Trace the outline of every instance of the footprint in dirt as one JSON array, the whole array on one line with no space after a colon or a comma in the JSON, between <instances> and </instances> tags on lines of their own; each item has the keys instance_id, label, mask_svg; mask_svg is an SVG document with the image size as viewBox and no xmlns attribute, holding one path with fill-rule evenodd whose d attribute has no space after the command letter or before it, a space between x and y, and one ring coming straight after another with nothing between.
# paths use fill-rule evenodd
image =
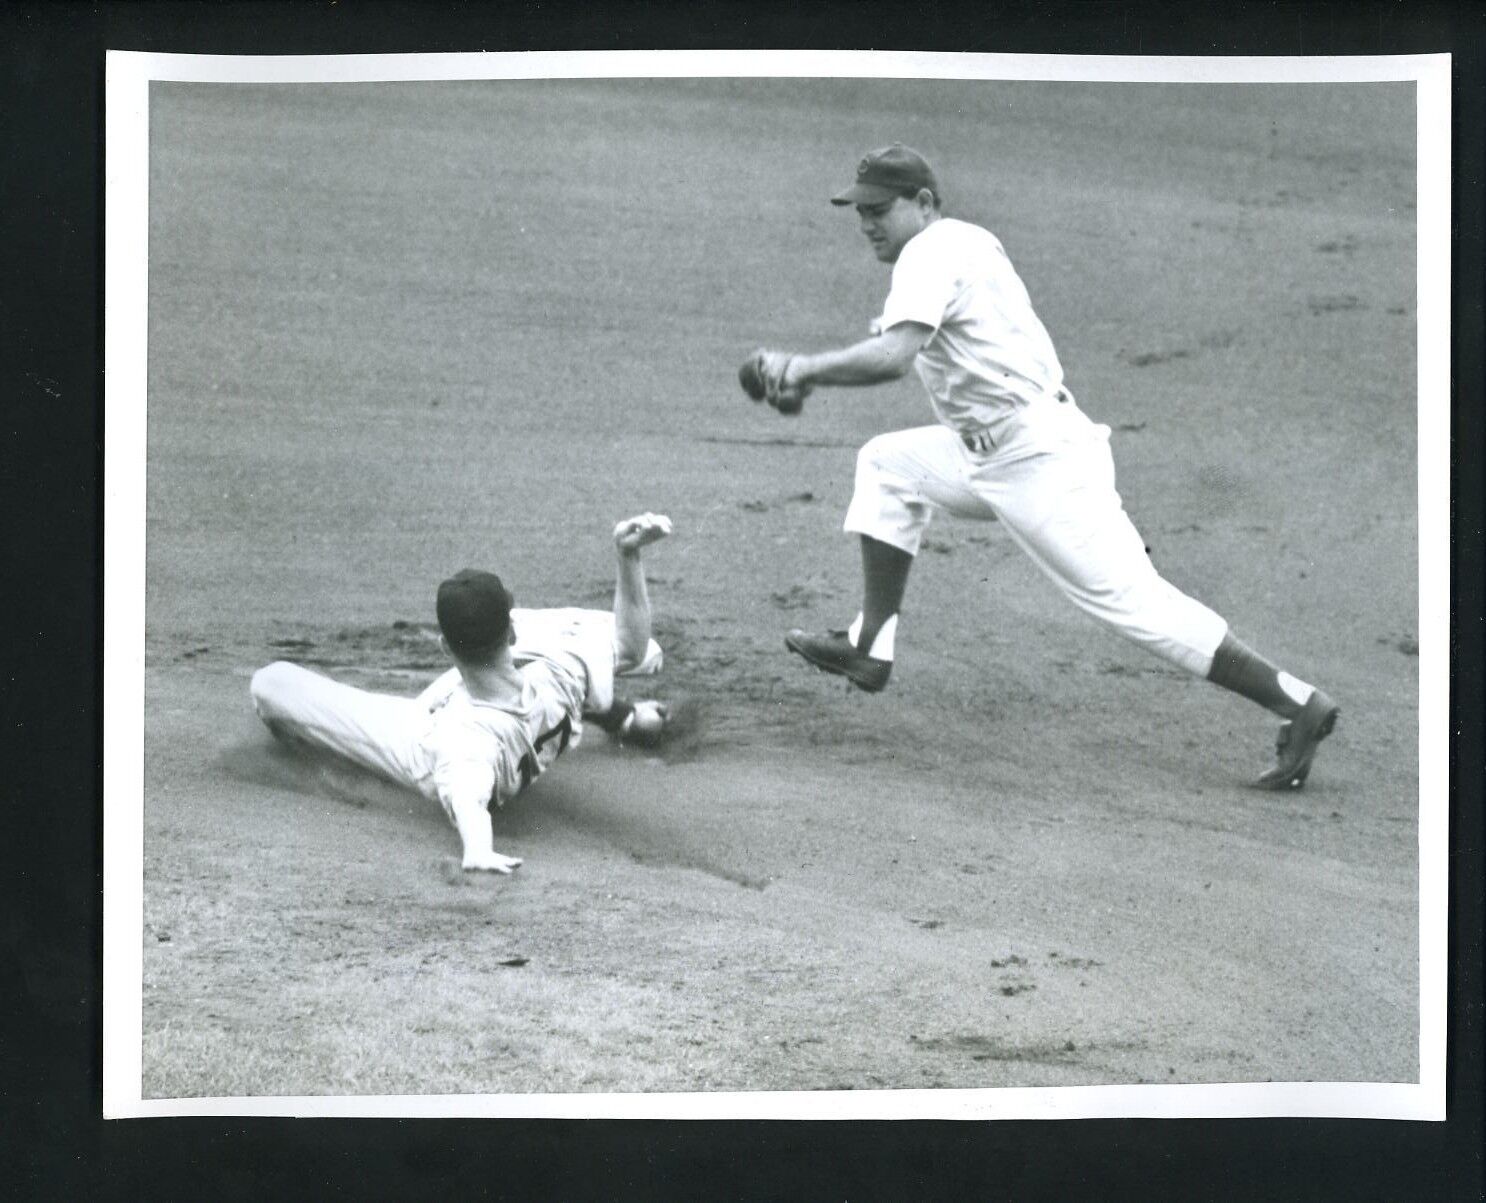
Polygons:
<instances>
[{"instance_id":1,"label":"footprint in dirt","mask_svg":"<svg viewBox=\"0 0 1486 1203\"><path fill-rule=\"evenodd\" d=\"M1074 956L1065 956L1056 951L1052 951L1047 954L1048 961L1058 967L1076 970L1085 970L1101 966L1102 962L1090 958Z\"/></svg>"},{"instance_id":2,"label":"footprint in dirt","mask_svg":"<svg viewBox=\"0 0 1486 1203\"><path fill-rule=\"evenodd\" d=\"M747 512L756 513L766 512L772 508L768 502L756 499L739 503L739 507ZM789 495L781 500L787 502L809 504L819 500L813 492L809 490Z\"/></svg>"},{"instance_id":3,"label":"footprint in dirt","mask_svg":"<svg viewBox=\"0 0 1486 1203\"><path fill-rule=\"evenodd\" d=\"M1357 311L1365 308L1363 302L1355 296L1348 294L1315 296L1308 298L1307 307L1312 316L1319 316L1324 314Z\"/></svg>"},{"instance_id":4,"label":"footprint in dirt","mask_svg":"<svg viewBox=\"0 0 1486 1203\"><path fill-rule=\"evenodd\" d=\"M718 864L709 857L677 850L633 849L629 851L630 859L635 863L646 867L664 870L677 869L699 872L749 890L761 892L766 890L772 879L747 873Z\"/></svg>"},{"instance_id":5,"label":"footprint in dirt","mask_svg":"<svg viewBox=\"0 0 1486 1203\"><path fill-rule=\"evenodd\" d=\"M1051 1040L1019 1044L1009 1043L997 1036L968 1033L935 1037L910 1034L908 1039L911 1046L922 1052L938 1052L968 1056L971 1061L1018 1062L1045 1064L1068 1064L1077 1048L1072 1040Z\"/></svg>"},{"instance_id":6,"label":"footprint in dirt","mask_svg":"<svg viewBox=\"0 0 1486 1203\"><path fill-rule=\"evenodd\" d=\"M1168 351L1153 351L1137 353L1126 356L1127 362L1136 367L1144 367L1157 365L1176 360L1190 358L1191 352L1187 350L1178 348Z\"/></svg>"},{"instance_id":7,"label":"footprint in dirt","mask_svg":"<svg viewBox=\"0 0 1486 1203\"><path fill-rule=\"evenodd\" d=\"M797 584L784 591L776 591L770 595L770 599L775 608L783 610L795 610L808 608L813 606L823 598L819 590Z\"/></svg>"},{"instance_id":8,"label":"footprint in dirt","mask_svg":"<svg viewBox=\"0 0 1486 1203\"><path fill-rule=\"evenodd\" d=\"M1410 635L1405 635L1399 637L1383 636L1376 639L1378 645L1389 646L1406 656L1416 657L1421 653L1417 638Z\"/></svg>"},{"instance_id":9,"label":"footprint in dirt","mask_svg":"<svg viewBox=\"0 0 1486 1203\"><path fill-rule=\"evenodd\" d=\"M307 637L287 636L270 641L269 646L291 656L296 663L331 670L343 669L371 673L387 670L438 673L448 666L439 646L439 634L436 624L396 620L379 626L340 629L323 644Z\"/></svg>"}]
</instances>

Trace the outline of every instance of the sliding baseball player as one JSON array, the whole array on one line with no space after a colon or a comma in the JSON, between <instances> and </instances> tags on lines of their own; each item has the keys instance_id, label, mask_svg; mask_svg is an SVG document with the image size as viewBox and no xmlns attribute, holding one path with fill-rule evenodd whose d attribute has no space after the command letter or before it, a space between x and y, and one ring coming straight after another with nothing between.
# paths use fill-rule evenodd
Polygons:
<instances>
[{"instance_id":1,"label":"sliding baseball player","mask_svg":"<svg viewBox=\"0 0 1486 1203\"><path fill-rule=\"evenodd\" d=\"M651 635L651 612L640 549L672 533L669 518L648 512L618 523L614 531L618 574L612 612L577 609L526 610L513 608L511 595L495 574L467 569L440 583L435 601L442 644L454 665L414 699L363 691L286 662L271 663L254 674L250 689L256 711L275 736L331 752L440 803L460 835L463 869L509 873L523 862L494 850L490 809L514 797L581 740L586 718L624 740L645 744L657 742L670 715L665 704L650 699L631 703L614 698L615 676L653 675L661 667L662 651Z\"/></svg>"}]
</instances>

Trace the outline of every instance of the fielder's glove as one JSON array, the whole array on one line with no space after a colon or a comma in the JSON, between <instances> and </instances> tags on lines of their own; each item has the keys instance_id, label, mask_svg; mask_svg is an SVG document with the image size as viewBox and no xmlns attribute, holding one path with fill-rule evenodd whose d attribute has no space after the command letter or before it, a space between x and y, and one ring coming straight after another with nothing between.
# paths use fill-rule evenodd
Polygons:
<instances>
[{"instance_id":1,"label":"fielder's glove","mask_svg":"<svg viewBox=\"0 0 1486 1203\"><path fill-rule=\"evenodd\" d=\"M787 376L793 355L781 352L758 349L745 360L738 372L740 384L751 399L765 402L782 414L793 417L801 412L805 399L812 390L809 386L787 381Z\"/></svg>"}]
</instances>

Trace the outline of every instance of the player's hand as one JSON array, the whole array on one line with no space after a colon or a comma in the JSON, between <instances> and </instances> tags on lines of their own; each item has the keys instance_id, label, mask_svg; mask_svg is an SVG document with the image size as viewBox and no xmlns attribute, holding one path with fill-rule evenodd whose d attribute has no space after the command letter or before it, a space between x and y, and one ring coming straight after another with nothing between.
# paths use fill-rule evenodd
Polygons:
<instances>
[{"instance_id":1,"label":"player's hand","mask_svg":"<svg viewBox=\"0 0 1486 1203\"><path fill-rule=\"evenodd\" d=\"M616 547L622 554L631 555L639 551L642 547L668 537L672 532L672 521L664 515L647 512L619 522L614 529L613 537Z\"/></svg>"},{"instance_id":2,"label":"player's hand","mask_svg":"<svg viewBox=\"0 0 1486 1203\"><path fill-rule=\"evenodd\" d=\"M483 852L468 854L463 858L462 867L464 871L488 871L509 874L523 863L522 858L510 857L491 850Z\"/></svg>"},{"instance_id":3,"label":"player's hand","mask_svg":"<svg viewBox=\"0 0 1486 1203\"><path fill-rule=\"evenodd\" d=\"M786 416L795 416L802 410L805 399L811 391L811 386L800 381L794 354L761 348L754 351L738 370L739 381L745 392L755 401L766 401L770 406Z\"/></svg>"},{"instance_id":4,"label":"player's hand","mask_svg":"<svg viewBox=\"0 0 1486 1203\"><path fill-rule=\"evenodd\" d=\"M660 740L669 721L670 709L666 703L654 700L646 699L633 702L633 712L621 730L622 742L648 747L656 745Z\"/></svg>"}]
</instances>

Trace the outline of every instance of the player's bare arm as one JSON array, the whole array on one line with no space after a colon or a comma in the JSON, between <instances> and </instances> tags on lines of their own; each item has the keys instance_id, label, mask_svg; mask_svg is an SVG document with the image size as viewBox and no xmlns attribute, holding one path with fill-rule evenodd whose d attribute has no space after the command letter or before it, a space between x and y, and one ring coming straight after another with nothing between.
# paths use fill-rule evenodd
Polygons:
<instances>
[{"instance_id":1,"label":"player's bare arm","mask_svg":"<svg viewBox=\"0 0 1486 1203\"><path fill-rule=\"evenodd\" d=\"M522 863L521 858L506 856L493 849L493 826L489 811L494 785L494 776L487 765L471 764L445 770L445 778L439 785L439 799L457 829L462 845L461 868L466 871L488 871L508 874Z\"/></svg>"},{"instance_id":2,"label":"player's bare arm","mask_svg":"<svg viewBox=\"0 0 1486 1203\"><path fill-rule=\"evenodd\" d=\"M616 550L616 583L613 608L616 634L616 669L621 673L638 667L645 660L652 636L652 614L641 554L643 548L668 537L672 532L672 521L665 515L646 512L619 522L614 528L613 539ZM618 702L606 715L594 716L596 722L621 740L649 746L659 739L669 718L669 708L663 703L648 698L633 702Z\"/></svg>"},{"instance_id":3,"label":"player's bare arm","mask_svg":"<svg viewBox=\"0 0 1486 1203\"><path fill-rule=\"evenodd\" d=\"M670 718L669 704L653 699L644 699L633 702L617 698L609 710L601 712L585 711L584 722L591 722L607 732L622 744L631 743L644 747L652 747L659 743Z\"/></svg>"},{"instance_id":4,"label":"player's bare arm","mask_svg":"<svg viewBox=\"0 0 1486 1203\"><path fill-rule=\"evenodd\" d=\"M613 607L616 632L616 668L622 672L634 668L644 660L652 635L651 609L640 549L669 536L672 530L671 520L664 515L647 512L619 522L614 528L613 539L616 550L616 582Z\"/></svg>"},{"instance_id":5,"label":"player's bare arm","mask_svg":"<svg viewBox=\"0 0 1486 1203\"><path fill-rule=\"evenodd\" d=\"M753 352L739 369L739 383L754 401L767 401L771 407L788 417L800 414L805 400L817 385L868 386L903 377L935 332L929 325L905 320L861 342L839 349L813 353L795 353L761 348Z\"/></svg>"},{"instance_id":6,"label":"player's bare arm","mask_svg":"<svg viewBox=\"0 0 1486 1203\"><path fill-rule=\"evenodd\" d=\"M910 370L916 357L933 335L933 329L925 324L908 321L898 323L881 333L847 347L815 353L798 353L789 359L782 373L781 386L787 388L813 388L820 385L861 386L887 382L901 378Z\"/></svg>"}]
</instances>

